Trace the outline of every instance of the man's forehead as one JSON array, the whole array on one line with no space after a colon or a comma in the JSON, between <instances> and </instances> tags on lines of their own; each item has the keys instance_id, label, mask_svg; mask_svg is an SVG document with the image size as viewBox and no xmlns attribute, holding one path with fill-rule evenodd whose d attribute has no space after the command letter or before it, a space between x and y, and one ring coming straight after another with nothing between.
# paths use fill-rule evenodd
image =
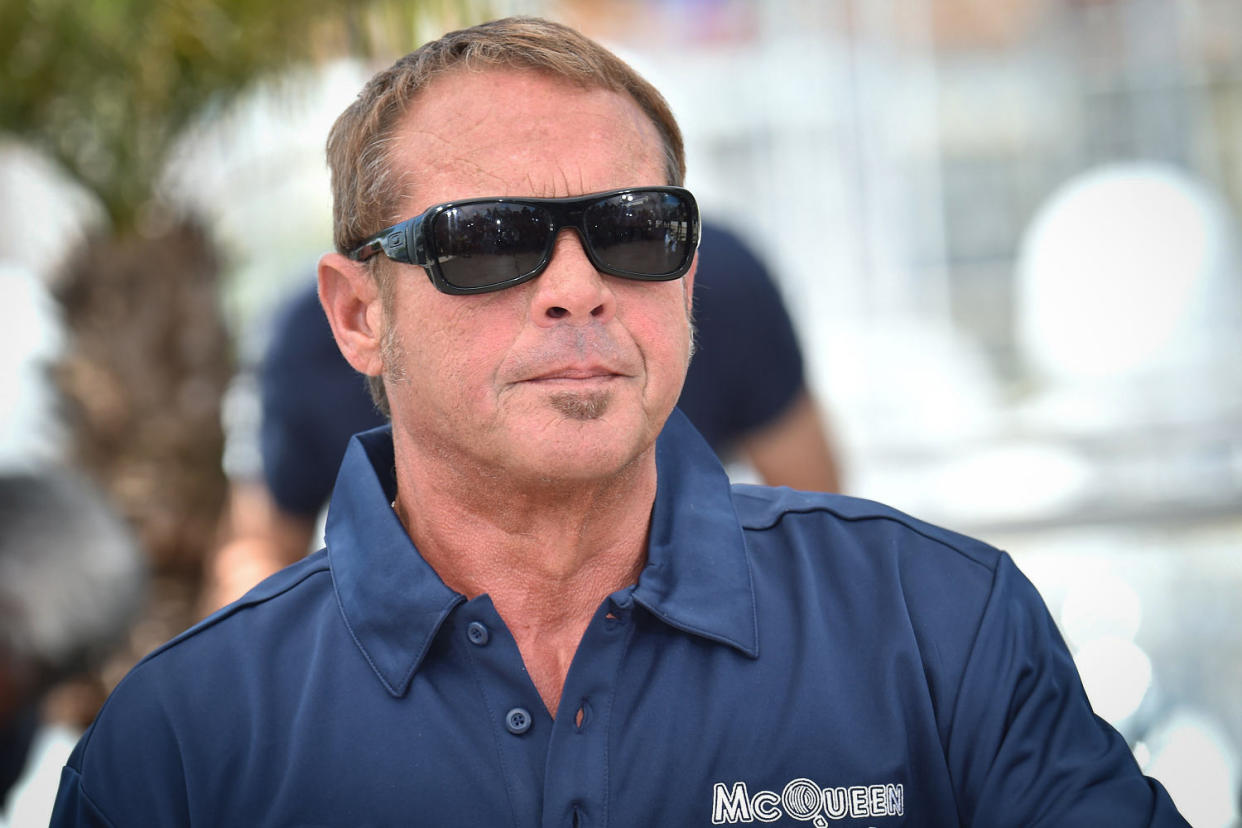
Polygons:
<instances>
[{"instance_id":1,"label":"man's forehead","mask_svg":"<svg viewBox=\"0 0 1242 828\"><path fill-rule=\"evenodd\" d=\"M391 159L410 201L424 207L444 200L495 195L562 196L618 187L668 183L662 143L655 125L630 96L600 87L588 87L529 69L490 68L479 70L451 70L435 80L415 98L394 135Z\"/></svg>"}]
</instances>

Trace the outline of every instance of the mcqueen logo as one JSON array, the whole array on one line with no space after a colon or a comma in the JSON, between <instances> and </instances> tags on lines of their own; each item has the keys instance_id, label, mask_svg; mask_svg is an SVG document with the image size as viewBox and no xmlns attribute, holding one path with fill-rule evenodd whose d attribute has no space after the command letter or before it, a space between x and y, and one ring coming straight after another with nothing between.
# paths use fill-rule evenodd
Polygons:
<instances>
[{"instance_id":1,"label":"mcqueen logo","mask_svg":"<svg viewBox=\"0 0 1242 828\"><path fill-rule=\"evenodd\" d=\"M745 782L734 782L731 787L724 783L714 783L712 799L712 824L773 823L785 816L803 822L810 822L817 828L827 828L829 820L849 818L895 816L904 816L904 789L902 784L886 784L822 787L810 779L798 778L788 782L779 794L773 791L761 790L751 794Z\"/></svg>"}]
</instances>

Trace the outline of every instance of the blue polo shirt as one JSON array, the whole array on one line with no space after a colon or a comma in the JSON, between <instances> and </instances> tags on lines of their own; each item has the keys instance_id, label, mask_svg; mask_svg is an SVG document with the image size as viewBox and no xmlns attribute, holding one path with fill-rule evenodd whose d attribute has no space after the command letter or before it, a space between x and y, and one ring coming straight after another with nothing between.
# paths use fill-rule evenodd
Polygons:
<instances>
[{"instance_id":1,"label":"blue polo shirt","mask_svg":"<svg viewBox=\"0 0 1242 828\"><path fill-rule=\"evenodd\" d=\"M589 624L568 675L555 720L542 706L512 637L486 595L470 600L446 587L419 555L388 505L394 493L392 440L386 427L353 438L330 505L326 546L148 656L119 684L65 767L53 825L164 826L618 826L798 825L919 826L1097 826L1184 825L1161 786L1142 775L1121 737L1091 712L1071 660L1039 596L1004 553L866 501L730 483L705 442L677 412L657 443L658 481L646 565L637 583L606 598Z\"/></svg>"}]
</instances>

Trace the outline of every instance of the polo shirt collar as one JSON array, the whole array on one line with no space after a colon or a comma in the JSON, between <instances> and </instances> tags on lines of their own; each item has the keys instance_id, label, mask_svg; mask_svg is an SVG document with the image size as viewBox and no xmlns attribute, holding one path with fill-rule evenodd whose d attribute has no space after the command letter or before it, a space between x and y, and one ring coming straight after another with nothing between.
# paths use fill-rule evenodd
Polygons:
<instances>
[{"instance_id":1,"label":"polo shirt collar","mask_svg":"<svg viewBox=\"0 0 1242 828\"><path fill-rule=\"evenodd\" d=\"M658 476L657 493L652 515L647 562L634 593L634 599L669 624L684 631L729 645L754 658L758 655L757 614L744 534L734 510L730 481L710 447L680 410L674 410L656 444Z\"/></svg>"},{"instance_id":2,"label":"polo shirt collar","mask_svg":"<svg viewBox=\"0 0 1242 828\"><path fill-rule=\"evenodd\" d=\"M353 638L389 693L403 696L442 623L465 598L448 587L418 553L390 505L395 496L394 455L389 425L353 436L346 451L329 508L325 530L327 554L341 611ZM658 486L652 517L647 564L631 594L634 601L674 628L734 647L751 657L757 656L756 610L743 533L733 510L729 481L710 448L679 411L674 411L657 442Z\"/></svg>"},{"instance_id":3,"label":"polo shirt collar","mask_svg":"<svg viewBox=\"0 0 1242 828\"><path fill-rule=\"evenodd\" d=\"M396 493L394 453L390 426L386 425L354 436L347 447L329 506L325 527L327 555L341 611L353 638L387 690L394 696L403 696L445 618L465 597L447 587L416 549L391 506Z\"/></svg>"}]
</instances>

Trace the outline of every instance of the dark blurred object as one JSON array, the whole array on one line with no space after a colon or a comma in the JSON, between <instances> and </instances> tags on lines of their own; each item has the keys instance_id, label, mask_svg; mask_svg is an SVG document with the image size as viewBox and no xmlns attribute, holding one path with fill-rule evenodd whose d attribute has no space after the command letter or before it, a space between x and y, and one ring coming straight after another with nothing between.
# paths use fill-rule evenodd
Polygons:
<instances>
[{"instance_id":1,"label":"dark blurred object","mask_svg":"<svg viewBox=\"0 0 1242 828\"><path fill-rule=\"evenodd\" d=\"M40 706L53 684L67 677L100 666L125 635L139 606L145 583L143 560L133 536L90 483L64 471L42 473L17 473L0 476L0 812L8 792L21 773L40 718Z\"/></svg>"}]
</instances>

